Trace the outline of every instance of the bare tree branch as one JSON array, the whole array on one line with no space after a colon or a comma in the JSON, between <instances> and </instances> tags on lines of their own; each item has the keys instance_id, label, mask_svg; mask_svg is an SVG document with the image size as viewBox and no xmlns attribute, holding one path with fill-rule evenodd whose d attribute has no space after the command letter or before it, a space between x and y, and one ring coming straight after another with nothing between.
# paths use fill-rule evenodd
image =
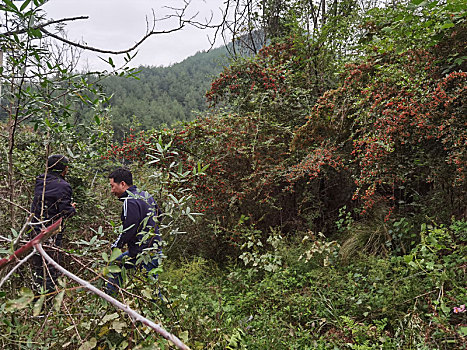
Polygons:
<instances>
[{"instance_id":1,"label":"bare tree branch","mask_svg":"<svg viewBox=\"0 0 467 350\"><path fill-rule=\"evenodd\" d=\"M41 30L46 27L51 25L56 24L72 21L84 19L89 19L89 16L77 16L79 17L74 17L64 18L56 20L51 20L47 22L36 25L28 28L23 28L18 30L3 32L5 33L1 33L2 36L6 37L14 35L23 34L32 29L39 29Z\"/></svg>"},{"instance_id":2,"label":"bare tree branch","mask_svg":"<svg viewBox=\"0 0 467 350\"><path fill-rule=\"evenodd\" d=\"M131 47L123 50L108 50L95 47L72 41L57 34L52 33L43 26L36 28L41 30L41 32L57 40L72 46L78 48L99 53L119 55L129 53L136 49L150 37L154 35L169 34L183 29L188 23L196 26L200 26L200 23L193 21L193 18L185 19L184 18L189 2L185 2L185 6L182 8L170 8L176 10L176 14L165 17L164 19L167 19L175 17L179 20L178 26L171 29L156 31L155 26L157 21L153 10L153 21L151 30L147 19L147 27L146 34ZM77 20L80 17L76 17Z\"/></svg>"},{"instance_id":3,"label":"bare tree branch","mask_svg":"<svg viewBox=\"0 0 467 350\"><path fill-rule=\"evenodd\" d=\"M54 34L43 28L40 28L42 32L55 39L68 44L75 47L95 52L109 54L123 54L128 53L133 51L137 48L147 39L152 35L167 34L180 30L186 26L185 22L181 22L179 26L169 30L155 31L151 31L146 34L137 42L130 48L118 51L110 50L106 50L74 42L70 40L64 38L58 35Z\"/></svg>"}]
</instances>

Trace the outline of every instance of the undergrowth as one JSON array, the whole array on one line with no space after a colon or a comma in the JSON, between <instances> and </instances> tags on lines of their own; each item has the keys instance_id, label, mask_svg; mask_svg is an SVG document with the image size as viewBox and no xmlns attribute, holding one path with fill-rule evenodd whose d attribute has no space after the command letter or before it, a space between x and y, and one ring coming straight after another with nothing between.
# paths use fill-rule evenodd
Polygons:
<instances>
[{"instance_id":1,"label":"undergrowth","mask_svg":"<svg viewBox=\"0 0 467 350\"><path fill-rule=\"evenodd\" d=\"M227 264L221 267L207 260L197 259L180 263L166 263L160 278L161 284L167 286L164 292L169 301L164 307L173 311L164 315L166 323L177 322L181 329L188 330L191 347L198 349L446 349L463 348L467 333L466 314L460 307L466 302L465 281L466 221L456 221L449 227L422 227L421 232L423 239L406 255L382 257L363 255L347 264L331 259L332 264L323 264L322 252L311 259L298 259L303 252L303 246L283 243L280 251L284 260L283 266L273 273L257 268L245 268L242 262Z\"/></svg>"}]
</instances>

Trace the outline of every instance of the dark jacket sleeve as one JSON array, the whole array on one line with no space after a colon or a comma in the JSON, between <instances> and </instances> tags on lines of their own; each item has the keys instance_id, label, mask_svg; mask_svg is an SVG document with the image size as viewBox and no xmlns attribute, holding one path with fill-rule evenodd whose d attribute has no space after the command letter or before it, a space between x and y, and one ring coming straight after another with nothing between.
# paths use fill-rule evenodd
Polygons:
<instances>
[{"instance_id":1,"label":"dark jacket sleeve","mask_svg":"<svg viewBox=\"0 0 467 350\"><path fill-rule=\"evenodd\" d=\"M118 248L122 248L126 244L130 242L135 242L137 238L136 238L138 231L138 226L140 222L139 208L136 200L128 199L126 202L127 208L126 213L126 217L122 217L122 223L124 231L120 237L116 245Z\"/></svg>"},{"instance_id":2,"label":"dark jacket sleeve","mask_svg":"<svg viewBox=\"0 0 467 350\"><path fill-rule=\"evenodd\" d=\"M58 206L60 214L61 217L65 218L73 216L76 212L76 209L73 207L71 203L72 199L72 191L71 186L67 183L65 183L61 188L62 195L60 200L59 201Z\"/></svg>"}]
</instances>

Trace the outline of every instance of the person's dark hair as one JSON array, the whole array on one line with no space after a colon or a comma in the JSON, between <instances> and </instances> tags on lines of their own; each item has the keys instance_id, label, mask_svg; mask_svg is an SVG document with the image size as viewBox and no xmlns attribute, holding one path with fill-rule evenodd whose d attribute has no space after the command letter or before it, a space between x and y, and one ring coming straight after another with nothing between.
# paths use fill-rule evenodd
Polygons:
<instances>
[{"instance_id":1,"label":"person's dark hair","mask_svg":"<svg viewBox=\"0 0 467 350\"><path fill-rule=\"evenodd\" d=\"M133 180L131 171L127 169L123 168L118 168L113 171L108 177L114 181L114 182L119 183L123 181L129 186L133 185Z\"/></svg>"},{"instance_id":2,"label":"person's dark hair","mask_svg":"<svg viewBox=\"0 0 467 350\"><path fill-rule=\"evenodd\" d=\"M60 172L64 171L67 165L68 167L69 163L69 159L65 156L60 154L56 154L48 157L47 162L47 166L49 171Z\"/></svg>"}]
</instances>

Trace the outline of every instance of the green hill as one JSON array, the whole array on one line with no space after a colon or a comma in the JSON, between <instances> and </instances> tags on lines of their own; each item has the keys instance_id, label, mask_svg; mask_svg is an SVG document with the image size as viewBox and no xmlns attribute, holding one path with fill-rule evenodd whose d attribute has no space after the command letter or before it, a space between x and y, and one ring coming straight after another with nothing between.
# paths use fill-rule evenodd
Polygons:
<instances>
[{"instance_id":1,"label":"green hill","mask_svg":"<svg viewBox=\"0 0 467 350\"><path fill-rule=\"evenodd\" d=\"M112 124L117 138L132 126L138 129L149 129L163 125L171 125L178 121L191 120L195 113L206 109L205 92L209 89L210 83L221 71L223 66L228 62L226 47L220 47L207 52L199 52L181 62L168 67L152 67L142 66L138 68L138 79L113 76L106 79L102 82L105 91L108 95L112 95L111 101L112 107Z\"/></svg>"}]
</instances>

